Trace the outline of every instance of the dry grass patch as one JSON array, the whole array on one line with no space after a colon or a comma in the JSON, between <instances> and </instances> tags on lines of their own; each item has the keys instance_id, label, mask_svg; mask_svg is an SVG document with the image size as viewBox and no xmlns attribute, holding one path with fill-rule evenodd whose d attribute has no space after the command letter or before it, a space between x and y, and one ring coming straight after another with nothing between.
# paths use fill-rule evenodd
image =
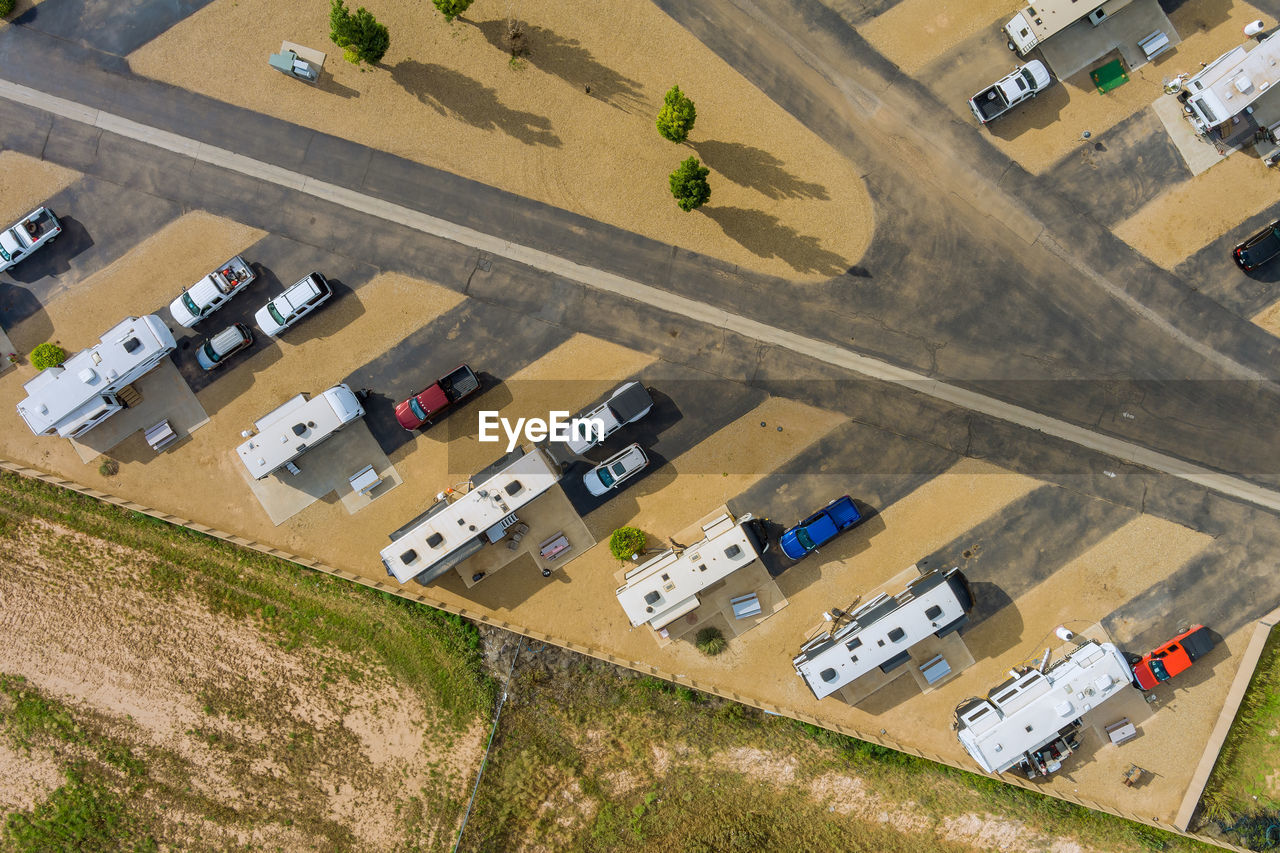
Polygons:
<instances>
[{"instance_id":1,"label":"dry grass patch","mask_svg":"<svg viewBox=\"0 0 1280 853\"><path fill-rule=\"evenodd\" d=\"M0 224L0 228L6 227L81 177L78 172L12 150L0 150Z\"/></svg>"},{"instance_id":2,"label":"dry grass patch","mask_svg":"<svg viewBox=\"0 0 1280 853\"><path fill-rule=\"evenodd\" d=\"M768 273L817 279L841 273L863 255L874 226L870 200L856 169L651 4L576 0L521 4L529 51L527 59L512 64L501 44L506 28L506 6L484 0L451 26L420 0L375 0L368 9L390 28L391 46L380 66L363 70L345 62L329 40L325 8L276 0L217 0L128 57L134 71L443 169L676 245ZM264 59L286 39L328 52L325 79L316 88L288 79L268 67ZM667 187L668 173L693 152L711 168L712 199L701 213L678 210ZM698 119L687 147L660 139L653 124L665 90L677 83L697 102Z\"/></svg>"}]
</instances>

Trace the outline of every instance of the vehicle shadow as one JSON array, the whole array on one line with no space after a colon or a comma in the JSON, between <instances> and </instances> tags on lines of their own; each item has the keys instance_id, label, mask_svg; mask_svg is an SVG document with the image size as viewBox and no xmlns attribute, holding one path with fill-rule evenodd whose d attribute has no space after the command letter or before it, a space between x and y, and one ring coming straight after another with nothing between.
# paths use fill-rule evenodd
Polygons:
<instances>
[{"instance_id":1,"label":"vehicle shadow","mask_svg":"<svg viewBox=\"0 0 1280 853\"><path fill-rule=\"evenodd\" d=\"M482 130L498 130L525 144L561 147L562 141L552 130L551 120L543 116L510 108L499 101L495 90L444 66L410 60L405 60L390 68L392 79L410 94L438 113L464 122Z\"/></svg>"},{"instance_id":2,"label":"vehicle shadow","mask_svg":"<svg viewBox=\"0 0 1280 853\"><path fill-rule=\"evenodd\" d=\"M1029 130L1044 129L1058 122L1062 111L1070 101L1070 94L1066 86L1058 82L1049 86L1029 101L1018 103L1007 113L993 120L985 126L992 135L1006 141L1012 141ZM1091 82L1085 71L1085 83Z\"/></svg>"},{"instance_id":3,"label":"vehicle shadow","mask_svg":"<svg viewBox=\"0 0 1280 853\"><path fill-rule=\"evenodd\" d=\"M833 277L845 273L849 266L847 261L839 255L823 248L816 237L800 234L793 228L783 223L776 217L761 211L734 207L704 207L698 209L718 224L727 236L757 256L764 258L778 258L800 273L825 275Z\"/></svg>"},{"instance_id":4,"label":"vehicle shadow","mask_svg":"<svg viewBox=\"0 0 1280 853\"><path fill-rule=\"evenodd\" d=\"M40 248L29 258L22 261L8 270L7 274L17 281L28 285L43 278L61 275L71 270L70 260L93 246L94 241L82 223L70 216L58 216L63 232L50 243Z\"/></svg>"},{"instance_id":5,"label":"vehicle shadow","mask_svg":"<svg viewBox=\"0 0 1280 853\"><path fill-rule=\"evenodd\" d=\"M787 170L782 162L769 152L757 147L740 143L708 140L690 143L705 165L737 184L754 189L772 199L807 198L828 201L829 195L824 186L802 180Z\"/></svg>"},{"instance_id":6,"label":"vehicle shadow","mask_svg":"<svg viewBox=\"0 0 1280 853\"><path fill-rule=\"evenodd\" d=\"M655 111L642 96L643 84L625 76L602 64L576 39L566 38L549 29L534 25L525 25L524 32L526 51L523 58L540 70L560 78L600 100L629 113L637 114ZM490 44L507 53L507 21L503 19L473 23Z\"/></svg>"}]
</instances>

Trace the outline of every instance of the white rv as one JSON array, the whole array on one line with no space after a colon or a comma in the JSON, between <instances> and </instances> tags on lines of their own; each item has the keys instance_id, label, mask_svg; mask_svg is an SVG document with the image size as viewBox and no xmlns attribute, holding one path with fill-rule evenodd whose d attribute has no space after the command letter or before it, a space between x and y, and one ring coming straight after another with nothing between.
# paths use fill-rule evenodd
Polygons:
<instances>
[{"instance_id":1,"label":"white rv","mask_svg":"<svg viewBox=\"0 0 1280 853\"><path fill-rule=\"evenodd\" d=\"M442 496L423 513L390 535L392 543L381 551L380 557L388 573L401 584L413 579L422 584L430 583L487 545L499 542L517 521L516 512L549 490L560 478L560 470L536 445L528 451L518 448L471 477L469 490L452 502Z\"/></svg>"},{"instance_id":2,"label":"white rv","mask_svg":"<svg viewBox=\"0 0 1280 853\"><path fill-rule=\"evenodd\" d=\"M960 743L985 772L1001 773L1016 766L1029 778L1056 773L1065 758L1078 748L1082 715L1129 688L1133 671L1113 644L1088 641L1074 650L1069 656L1046 668L1015 669L1004 683L993 689L985 699L973 698L959 705L954 714Z\"/></svg>"},{"instance_id":3,"label":"white rv","mask_svg":"<svg viewBox=\"0 0 1280 853\"><path fill-rule=\"evenodd\" d=\"M767 550L768 544L762 525L748 513L738 520L725 513L702 527L705 539L680 551L668 550L626 573L625 584L616 590L617 597L633 627L648 624L657 631L700 605L698 593L754 561Z\"/></svg>"},{"instance_id":4,"label":"white rv","mask_svg":"<svg viewBox=\"0 0 1280 853\"><path fill-rule=\"evenodd\" d=\"M298 395L254 423L255 434L237 448L238 455L254 479L262 479L274 472L291 464L297 458L364 415L364 410L355 393L346 384L339 384L310 399L305 393Z\"/></svg>"},{"instance_id":5,"label":"white rv","mask_svg":"<svg viewBox=\"0 0 1280 853\"><path fill-rule=\"evenodd\" d=\"M48 368L24 385L29 396L17 405L18 412L36 435L56 435L69 438L79 437L126 406L116 397L120 391L159 365L176 346L172 333L157 315L149 315L142 318L128 317L102 335L101 342L70 357L60 366Z\"/></svg>"},{"instance_id":6,"label":"white rv","mask_svg":"<svg viewBox=\"0 0 1280 853\"><path fill-rule=\"evenodd\" d=\"M932 636L942 637L962 628L973 605L972 594L965 578L957 567L947 571L937 568L917 577L896 595L879 594L852 613L842 614L840 628L807 642L792 664L818 700L825 698L860 677L878 668L887 673L909 661L911 647Z\"/></svg>"},{"instance_id":7,"label":"white rv","mask_svg":"<svg viewBox=\"0 0 1280 853\"><path fill-rule=\"evenodd\" d=\"M1004 26L1004 31L1009 40L1010 45L1020 56L1024 56L1043 41L1086 17L1093 26L1103 23L1108 17L1129 4L1131 0L1044 0L1024 7Z\"/></svg>"}]
</instances>

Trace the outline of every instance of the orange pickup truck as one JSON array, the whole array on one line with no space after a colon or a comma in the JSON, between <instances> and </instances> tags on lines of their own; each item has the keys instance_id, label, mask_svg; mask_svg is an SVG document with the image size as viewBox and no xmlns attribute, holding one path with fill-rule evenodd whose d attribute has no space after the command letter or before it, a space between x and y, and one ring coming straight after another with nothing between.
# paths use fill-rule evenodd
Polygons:
<instances>
[{"instance_id":1,"label":"orange pickup truck","mask_svg":"<svg viewBox=\"0 0 1280 853\"><path fill-rule=\"evenodd\" d=\"M1141 689L1146 691L1190 668L1193 663L1208 653L1214 646L1214 641L1208 629L1196 623L1169 641L1133 662L1134 683Z\"/></svg>"}]
</instances>

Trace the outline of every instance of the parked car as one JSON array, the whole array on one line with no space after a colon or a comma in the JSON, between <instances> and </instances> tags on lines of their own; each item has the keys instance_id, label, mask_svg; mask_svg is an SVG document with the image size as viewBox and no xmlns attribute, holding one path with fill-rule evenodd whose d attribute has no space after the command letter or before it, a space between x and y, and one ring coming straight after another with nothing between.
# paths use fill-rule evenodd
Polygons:
<instances>
[{"instance_id":1,"label":"parked car","mask_svg":"<svg viewBox=\"0 0 1280 853\"><path fill-rule=\"evenodd\" d=\"M38 249L48 243L52 243L62 231L61 223L50 210L42 206L37 208L12 226L0 232L0 271L6 270L23 260Z\"/></svg>"},{"instance_id":2,"label":"parked car","mask_svg":"<svg viewBox=\"0 0 1280 853\"><path fill-rule=\"evenodd\" d=\"M602 496L649 465L649 459L639 444L633 444L586 473L583 478L584 485L592 496Z\"/></svg>"},{"instance_id":3,"label":"parked car","mask_svg":"<svg viewBox=\"0 0 1280 853\"><path fill-rule=\"evenodd\" d=\"M1151 652L1132 662L1134 683L1142 690L1151 690L1158 684L1168 680L1184 671L1214 648L1214 641L1206 626L1196 624L1182 631L1172 639Z\"/></svg>"},{"instance_id":4,"label":"parked car","mask_svg":"<svg viewBox=\"0 0 1280 853\"><path fill-rule=\"evenodd\" d=\"M480 386L479 379L468 365L464 363L425 389L412 395L396 406L395 412L398 423L407 430L416 430L430 423L439 414L477 391Z\"/></svg>"},{"instance_id":5,"label":"parked car","mask_svg":"<svg viewBox=\"0 0 1280 853\"><path fill-rule=\"evenodd\" d=\"M332 296L332 290L326 278L318 272L313 272L287 289L279 296L271 300L255 314L255 322L262 331L269 336L276 336L313 311Z\"/></svg>"},{"instance_id":6,"label":"parked car","mask_svg":"<svg viewBox=\"0 0 1280 853\"><path fill-rule=\"evenodd\" d=\"M1035 97L1052 83L1052 79L1045 65L1038 59L1016 68L1009 74L969 99L969 106L980 124L985 124L1006 113L1018 104Z\"/></svg>"},{"instance_id":7,"label":"parked car","mask_svg":"<svg viewBox=\"0 0 1280 853\"><path fill-rule=\"evenodd\" d=\"M780 538L780 547L785 555L794 560L799 560L860 522L862 517L850 496L846 495L834 500L820 510L785 531Z\"/></svg>"},{"instance_id":8,"label":"parked car","mask_svg":"<svg viewBox=\"0 0 1280 853\"><path fill-rule=\"evenodd\" d=\"M236 294L240 292L255 280L256 275L250 266L239 255L229 260L185 290L170 306L170 312L175 321L185 327L191 327L223 306Z\"/></svg>"},{"instance_id":9,"label":"parked car","mask_svg":"<svg viewBox=\"0 0 1280 853\"><path fill-rule=\"evenodd\" d=\"M248 326L237 322L205 340L196 353L197 364L204 370L209 371L223 364L232 355L250 346L254 340Z\"/></svg>"},{"instance_id":10,"label":"parked car","mask_svg":"<svg viewBox=\"0 0 1280 853\"><path fill-rule=\"evenodd\" d=\"M1247 272L1255 270L1280 254L1280 220L1277 220L1235 247L1232 254L1235 263L1243 270Z\"/></svg>"},{"instance_id":11,"label":"parked car","mask_svg":"<svg viewBox=\"0 0 1280 853\"><path fill-rule=\"evenodd\" d=\"M653 400L640 381L631 381L615 389L607 400L588 412L577 416L573 433L567 443L568 450L579 455L599 444L623 426L638 421L652 410ZM588 421L599 421L601 429L588 429Z\"/></svg>"}]
</instances>

